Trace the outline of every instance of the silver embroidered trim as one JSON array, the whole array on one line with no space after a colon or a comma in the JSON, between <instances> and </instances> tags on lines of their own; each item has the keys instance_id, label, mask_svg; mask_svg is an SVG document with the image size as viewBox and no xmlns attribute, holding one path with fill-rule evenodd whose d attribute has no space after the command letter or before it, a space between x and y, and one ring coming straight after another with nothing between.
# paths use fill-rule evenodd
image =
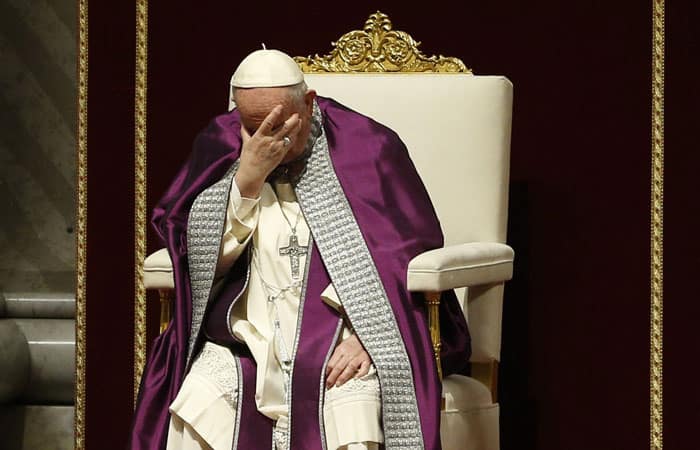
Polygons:
<instances>
[{"instance_id":1,"label":"silver embroidered trim","mask_svg":"<svg viewBox=\"0 0 700 450\"><path fill-rule=\"evenodd\" d=\"M411 367L405 347L388 299L366 244L332 165L325 132L316 140L316 145L307 163L307 168L296 188L297 196L326 267L355 331L367 350L378 371L381 387L385 444L386 449L423 449L424 446Z\"/></svg>"},{"instance_id":2,"label":"silver embroidered trim","mask_svg":"<svg viewBox=\"0 0 700 450\"><path fill-rule=\"evenodd\" d=\"M222 393L225 400L232 410L237 410L239 381L236 375L237 371L235 360L228 349L208 342L194 360L190 373L198 373L214 383ZM227 352L227 355L222 355L221 352Z\"/></svg>"},{"instance_id":3,"label":"silver embroidered trim","mask_svg":"<svg viewBox=\"0 0 700 450\"><path fill-rule=\"evenodd\" d=\"M310 270L311 262L314 250L314 242L313 237L310 233L308 240L309 251L305 263L305 267L302 288L300 295L298 314L295 334L292 361L289 380L293 380L293 377L298 347L298 343L301 330L301 326L305 301L306 291L308 283L308 278ZM286 433L285 433L287 442L291 442L292 421L292 387L291 385L287 387L288 391L286 396L287 400L288 422Z\"/></svg>"},{"instance_id":4,"label":"silver embroidered trim","mask_svg":"<svg viewBox=\"0 0 700 450\"><path fill-rule=\"evenodd\" d=\"M187 352L187 363L191 360L193 347L199 332L210 295L220 248L229 194L233 177L239 165L237 160L222 178L197 196L190 210L187 228L187 239L189 270L191 284L192 304L192 313L190 333Z\"/></svg>"},{"instance_id":5,"label":"silver embroidered trim","mask_svg":"<svg viewBox=\"0 0 700 450\"><path fill-rule=\"evenodd\" d=\"M236 419L232 444L232 450L237 450L238 446L238 442L240 431L240 426L242 409L243 399L243 392L244 386L243 381L243 377L240 360L239 356L234 354L234 358L236 365L238 394L241 401L237 401Z\"/></svg>"},{"instance_id":6,"label":"silver embroidered trim","mask_svg":"<svg viewBox=\"0 0 700 450\"><path fill-rule=\"evenodd\" d=\"M321 436L322 450L327 450L327 444L323 411L325 399L325 392L326 368L338 341L341 332L343 328L343 319L339 318L333 340L330 346L321 369L320 386L319 392L320 392L318 405L320 405L318 409L320 430Z\"/></svg>"}]
</instances>

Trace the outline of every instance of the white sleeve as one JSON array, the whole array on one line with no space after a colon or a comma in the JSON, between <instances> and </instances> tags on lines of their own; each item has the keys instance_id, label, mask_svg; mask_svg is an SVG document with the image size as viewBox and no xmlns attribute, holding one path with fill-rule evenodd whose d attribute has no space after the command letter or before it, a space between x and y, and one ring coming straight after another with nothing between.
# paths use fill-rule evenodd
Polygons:
<instances>
[{"instance_id":1,"label":"white sleeve","mask_svg":"<svg viewBox=\"0 0 700 450\"><path fill-rule=\"evenodd\" d=\"M321 294L321 298L324 303L336 310L340 315L345 316L345 313L340 299L332 283L330 283L324 290ZM352 328L348 327L348 323L344 323L342 331L342 340L347 339L350 335L354 334L354 330ZM346 319L344 316L344 320Z\"/></svg>"},{"instance_id":2,"label":"white sleeve","mask_svg":"<svg viewBox=\"0 0 700 450\"><path fill-rule=\"evenodd\" d=\"M231 186L220 250L216 271L216 277L220 276L227 272L240 255L248 243L252 236L253 232L257 225L259 217L259 204L260 198L254 199L242 197L234 179Z\"/></svg>"},{"instance_id":3,"label":"white sleeve","mask_svg":"<svg viewBox=\"0 0 700 450\"><path fill-rule=\"evenodd\" d=\"M335 289L333 284L329 283L328 285L321 294L321 298L323 302L330 306L334 309L339 312L341 311L342 304L336 290Z\"/></svg>"}]
</instances>

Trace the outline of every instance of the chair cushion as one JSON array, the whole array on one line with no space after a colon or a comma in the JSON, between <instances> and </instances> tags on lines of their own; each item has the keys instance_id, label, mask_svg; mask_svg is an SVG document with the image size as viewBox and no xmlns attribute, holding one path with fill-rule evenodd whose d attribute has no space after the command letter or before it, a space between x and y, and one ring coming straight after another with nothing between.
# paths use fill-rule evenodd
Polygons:
<instances>
[{"instance_id":1,"label":"chair cushion","mask_svg":"<svg viewBox=\"0 0 700 450\"><path fill-rule=\"evenodd\" d=\"M445 411L467 411L490 407L494 404L490 390L481 382L473 378L460 375L452 375L443 379L443 394L445 398Z\"/></svg>"},{"instance_id":2,"label":"chair cushion","mask_svg":"<svg viewBox=\"0 0 700 450\"><path fill-rule=\"evenodd\" d=\"M470 377L458 375L452 375L443 379L443 394L445 398L445 409L441 413L441 438L443 450L499 450L499 405L492 402L492 397L488 388L480 382Z\"/></svg>"},{"instance_id":3,"label":"chair cushion","mask_svg":"<svg viewBox=\"0 0 700 450\"><path fill-rule=\"evenodd\" d=\"M475 411L442 411L441 416L440 429L442 450L499 450L500 446L499 431L499 407L497 403Z\"/></svg>"}]
</instances>

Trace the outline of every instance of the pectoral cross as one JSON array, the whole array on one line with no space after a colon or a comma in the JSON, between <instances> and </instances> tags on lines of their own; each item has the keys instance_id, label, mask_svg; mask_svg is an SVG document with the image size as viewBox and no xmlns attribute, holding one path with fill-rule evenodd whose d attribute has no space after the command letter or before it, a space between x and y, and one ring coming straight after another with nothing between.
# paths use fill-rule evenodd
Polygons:
<instances>
[{"instance_id":1,"label":"pectoral cross","mask_svg":"<svg viewBox=\"0 0 700 450\"><path fill-rule=\"evenodd\" d=\"M288 246L279 249L279 256L289 256L291 268L292 278L299 278L299 262L300 256L307 254L308 250L308 246L302 246L298 244L298 239L296 234L290 234Z\"/></svg>"}]
</instances>

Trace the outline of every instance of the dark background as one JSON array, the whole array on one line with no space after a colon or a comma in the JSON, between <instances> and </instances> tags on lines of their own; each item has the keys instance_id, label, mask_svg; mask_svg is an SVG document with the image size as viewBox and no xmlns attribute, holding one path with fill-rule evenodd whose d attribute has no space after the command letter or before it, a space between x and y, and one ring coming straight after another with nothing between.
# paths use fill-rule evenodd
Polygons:
<instances>
[{"instance_id":1,"label":"dark background","mask_svg":"<svg viewBox=\"0 0 700 450\"><path fill-rule=\"evenodd\" d=\"M328 52L331 42L347 31L361 28L368 15L378 9L389 15L395 27L423 42L422 51L460 57L477 74L504 74L515 83L509 241L516 251L515 278L506 287L500 393L503 449L640 449L649 447L649 376L652 2L630 1L533 1L451 2L438 0L418 5L399 2L355 2L343 9L317 1L281 5L210 2L205 6L183 1L149 2L148 120L148 208L152 208L189 152L194 135L215 115L226 110L229 77L240 60L262 43L295 55ZM135 7L131 2L89 3L88 277L87 448L122 448L126 440L133 402L133 300L134 290L133 215ZM664 437L667 449L695 449L693 430L700 421L695 383L697 297L692 288L700 252L696 231L700 221L696 199L697 144L689 138L698 124L697 106L700 96L696 80L698 50L697 6L689 2L667 1L665 245L665 310ZM157 300L149 299L150 334L157 330ZM149 252L161 247L149 232Z\"/></svg>"}]
</instances>

